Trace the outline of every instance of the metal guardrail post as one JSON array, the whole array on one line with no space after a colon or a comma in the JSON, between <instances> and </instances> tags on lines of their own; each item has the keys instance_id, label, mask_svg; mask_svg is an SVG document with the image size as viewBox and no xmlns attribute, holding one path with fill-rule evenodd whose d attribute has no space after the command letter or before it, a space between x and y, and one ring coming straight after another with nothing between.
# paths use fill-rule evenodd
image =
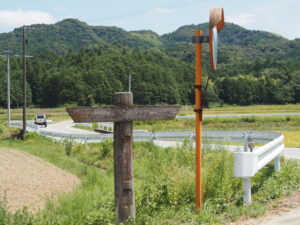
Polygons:
<instances>
[{"instance_id":1,"label":"metal guardrail post","mask_svg":"<svg viewBox=\"0 0 300 225\"><path fill-rule=\"evenodd\" d=\"M153 142L154 140L154 132L152 131L150 131L150 141Z\"/></svg>"},{"instance_id":2,"label":"metal guardrail post","mask_svg":"<svg viewBox=\"0 0 300 225\"><path fill-rule=\"evenodd\" d=\"M243 191L243 203L246 205L251 203L251 177L246 177L242 179ZM244 134L244 152L249 152L248 143L249 138L249 134L250 133L246 132Z\"/></svg>"},{"instance_id":3,"label":"metal guardrail post","mask_svg":"<svg viewBox=\"0 0 300 225\"><path fill-rule=\"evenodd\" d=\"M247 205L251 203L251 177L247 177L249 178L243 178L243 201L244 205Z\"/></svg>"},{"instance_id":4,"label":"metal guardrail post","mask_svg":"<svg viewBox=\"0 0 300 225\"><path fill-rule=\"evenodd\" d=\"M193 147L193 142L195 138L195 133L191 133L189 137L189 141L191 141L189 143L190 147Z\"/></svg>"},{"instance_id":5,"label":"metal guardrail post","mask_svg":"<svg viewBox=\"0 0 300 225\"><path fill-rule=\"evenodd\" d=\"M274 160L274 169L275 171L279 171L280 169L280 155L279 155L275 157Z\"/></svg>"},{"instance_id":6,"label":"metal guardrail post","mask_svg":"<svg viewBox=\"0 0 300 225\"><path fill-rule=\"evenodd\" d=\"M85 135L85 143L84 141L86 147L87 145L87 135Z\"/></svg>"},{"instance_id":7,"label":"metal guardrail post","mask_svg":"<svg viewBox=\"0 0 300 225\"><path fill-rule=\"evenodd\" d=\"M248 145L249 133L248 132L244 132L244 152L248 152Z\"/></svg>"}]
</instances>

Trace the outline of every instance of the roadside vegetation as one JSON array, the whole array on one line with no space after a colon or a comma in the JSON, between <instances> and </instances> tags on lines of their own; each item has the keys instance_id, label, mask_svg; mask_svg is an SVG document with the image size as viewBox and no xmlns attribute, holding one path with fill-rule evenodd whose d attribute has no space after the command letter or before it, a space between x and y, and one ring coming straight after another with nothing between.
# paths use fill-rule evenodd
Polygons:
<instances>
[{"instance_id":1,"label":"roadside vegetation","mask_svg":"<svg viewBox=\"0 0 300 225\"><path fill-rule=\"evenodd\" d=\"M163 225L186 224L225 224L245 216L255 217L261 215L269 208L274 206L279 199L295 190L299 189L300 177L300 164L282 159L282 170L278 173L273 172L273 164L269 165L258 173L253 180L253 204L249 206L242 206L242 196L241 179L233 178L233 154L219 149L205 149L203 153L203 210L200 214L195 213L194 200L194 152L189 142L185 142L183 146L175 148L160 148L149 142L133 143L134 155L134 164L137 217L135 221L128 221L128 224L138 225L143 224ZM72 143L69 139L62 143L53 141L33 133L27 133L24 141L13 138L9 138L7 134L16 130L10 130L5 126L1 125L1 139L0 146L10 147L24 151L42 158L65 170L69 171L81 178L81 183L74 192L63 196L56 200L49 200L45 208L33 215L28 213L25 209L15 214L10 214L4 202L0 204L0 224L37 225L62 225L81 224L85 225L114 224L113 163L113 148L112 141L108 140L102 143L85 145Z\"/></svg>"},{"instance_id":2,"label":"roadside vegetation","mask_svg":"<svg viewBox=\"0 0 300 225\"><path fill-rule=\"evenodd\" d=\"M203 128L209 130L264 130L278 132L284 134L285 138L285 145L288 147L300 147L300 116L270 116L266 117L249 117L227 118L203 118ZM300 104L292 104L288 105L266 105L244 106L232 106L226 105L220 106L220 105L204 109L204 115L233 114L268 113L291 113L300 112ZM145 121L147 122L139 121L134 123L134 129L158 131L187 130L194 130L194 119L175 119L177 120L165 121ZM59 108L32 108L27 109L27 119L32 121L36 114L45 113L48 119L53 120L54 123L65 120L72 120L67 113L65 107L61 107ZM194 115L193 107L189 105L190 106L182 106L179 115ZM22 120L22 109L12 109L11 116L12 120ZM4 123L7 119L7 109L0 109L0 120ZM93 130L98 127L94 123L92 128L79 125L75 127L82 129Z\"/></svg>"}]
</instances>

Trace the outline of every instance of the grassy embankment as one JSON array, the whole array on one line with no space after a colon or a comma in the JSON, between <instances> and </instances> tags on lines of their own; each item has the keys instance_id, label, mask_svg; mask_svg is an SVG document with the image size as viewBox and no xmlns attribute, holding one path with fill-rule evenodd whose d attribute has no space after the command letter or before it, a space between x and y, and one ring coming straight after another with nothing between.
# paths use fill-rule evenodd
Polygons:
<instances>
[{"instance_id":1,"label":"grassy embankment","mask_svg":"<svg viewBox=\"0 0 300 225\"><path fill-rule=\"evenodd\" d=\"M258 216L262 214L269 208L275 206L278 199L294 190L299 188L300 178L300 165L294 162L282 160L282 168L280 172L274 173L271 164L259 172L253 179L253 204L249 206L242 206L242 196L241 179L233 178L233 158L232 153L215 150L205 149L203 156L203 212L195 214L194 201L194 152L188 143L178 148L159 148L150 143L134 143L134 163L137 217L136 222L128 222L135 225L146 224L160 225L189 224L209 224L226 223L244 216ZM100 144L84 145L73 145L67 142L63 145L59 143L54 143L49 139L33 134L27 134L25 141L13 139L1 140L0 145L21 150L45 159L58 166L75 174L81 179L81 183L74 192L63 196L58 200L49 202L45 209L33 215L29 214L24 211L11 215L2 203L0 207L0 224L37 225L70 225L75 224L79 225L114 224L113 179L113 161L112 141L107 141ZM2 136L7 138L9 133L6 128L2 126Z\"/></svg>"}]
</instances>

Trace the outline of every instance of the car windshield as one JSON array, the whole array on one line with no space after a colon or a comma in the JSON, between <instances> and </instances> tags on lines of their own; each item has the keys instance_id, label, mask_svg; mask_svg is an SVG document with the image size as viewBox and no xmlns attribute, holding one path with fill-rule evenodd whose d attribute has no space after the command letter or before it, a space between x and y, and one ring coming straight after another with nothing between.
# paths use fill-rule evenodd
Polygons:
<instances>
[{"instance_id":1,"label":"car windshield","mask_svg":"<svg viewBox=\"0 0 300 225\"><path fill-rule=\"evenodd\" d=\"M43 115L38 115L37 118L40 119L44 119L46 117Z\"/></svg>"}]
</instances>

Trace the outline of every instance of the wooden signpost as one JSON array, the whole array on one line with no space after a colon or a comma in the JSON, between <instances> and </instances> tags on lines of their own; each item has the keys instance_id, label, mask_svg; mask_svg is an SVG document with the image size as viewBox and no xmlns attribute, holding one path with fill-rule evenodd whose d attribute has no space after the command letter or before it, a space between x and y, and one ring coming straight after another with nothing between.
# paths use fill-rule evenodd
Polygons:
<instances>
[{"instance_id":1,"label":"wooden signpost","mask_svg":"<svg viewBox=\"0 0 300 225\"><path fill-rule=\"evenodd\" d=\"M114 94L114 106L102 107L81 107L67 108L67 111L75 122L114 122L114 170L115 192L116 224L126 221L129 218L135 218L134 190L133 173L132 145L133 131L133 121L158 120L169 120L174 119L180 108L180 106L133 106L133 96L131 92L118 92Z\"/></svg>"}]
</instances>

